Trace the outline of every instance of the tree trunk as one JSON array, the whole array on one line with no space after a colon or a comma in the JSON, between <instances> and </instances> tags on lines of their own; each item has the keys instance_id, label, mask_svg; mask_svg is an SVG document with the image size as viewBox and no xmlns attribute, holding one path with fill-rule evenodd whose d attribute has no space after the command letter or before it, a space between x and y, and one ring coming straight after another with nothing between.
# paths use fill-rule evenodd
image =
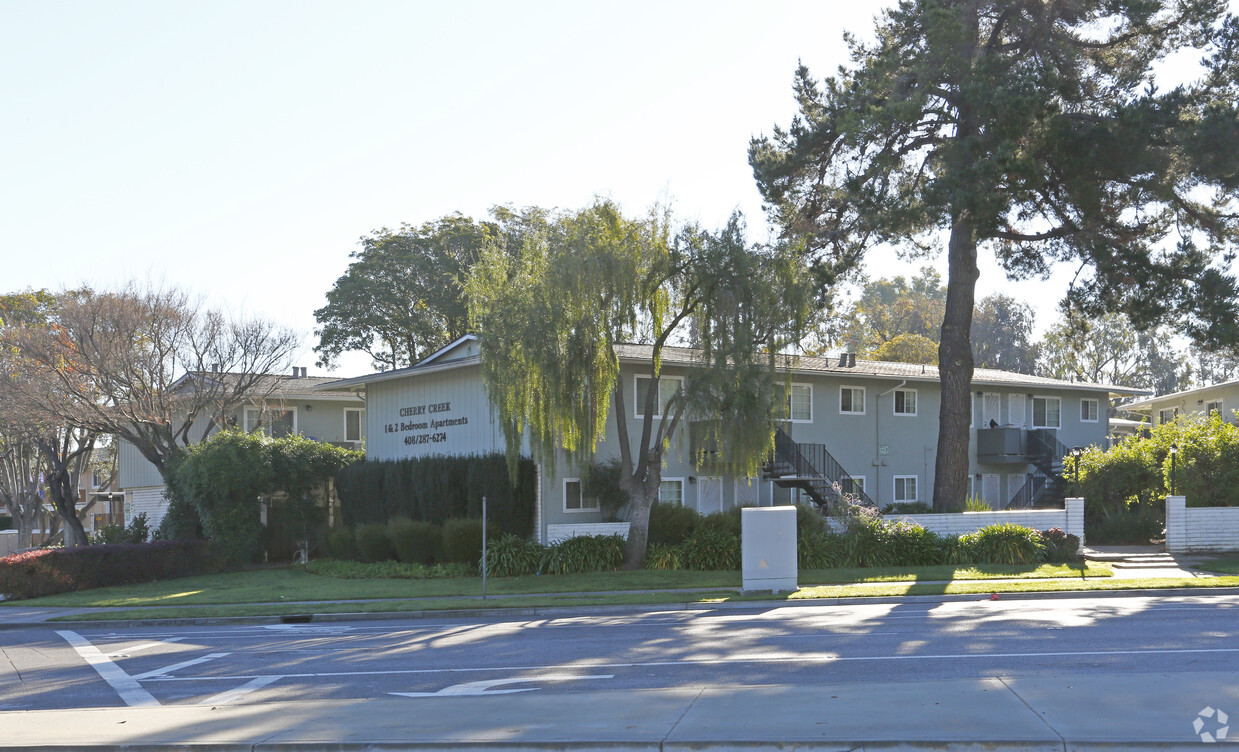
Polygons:
<instances>
[{"instance_id":1,"label":"tree trunk","mask_svg":"<svg viewBox=\"0 0 1239 752\"><path fill-rule=\"evenodd\" d=\"M969 456L971 409L971 381L974 367L970 339L976 283L978 277L976 239L972 225L965 212L953 222L949 243L947 298L939 348L941 394L938 445L935 467L933 502L935 512L951 511L962 502L966 493Z\"/></svg>"},{"instance_id":2,"label":"tree trunk","mask_svg":"<svg viewBox=\"0 0 1239 752\"><path fill-rule=\"evenodd\" d=\"M642 567L648 544L648 525L652 503L656 500L657 496L651 499L645 490L645 484L637 484L636 493L630 492L629 497L629 530L624 551L623 568L627 570L636 570Z\"/></svg>"},{"instance_id":3,"label":"tree trunk","mask_svg":"<svg viewBox=\"0 0 1239 752\"><path fill-rule=\"evenodd\" d=\"M76 486L68 472L55 472L48 481L49 493L52 501L64 525L64 544L66 548L87 544L87 537L82 524L77 515L76 506L77 499Z\"/></svg>"}]
</instances>

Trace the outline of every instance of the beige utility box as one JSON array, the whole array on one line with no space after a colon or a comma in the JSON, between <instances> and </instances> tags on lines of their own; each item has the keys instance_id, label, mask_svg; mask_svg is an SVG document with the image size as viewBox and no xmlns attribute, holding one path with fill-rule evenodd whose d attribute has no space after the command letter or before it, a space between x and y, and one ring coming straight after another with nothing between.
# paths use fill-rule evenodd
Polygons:
<instances>
[{"instance_id":1,"label":"beige utility box","mask_svg":"<svg viewBox=\"0 0 1239 752\"><path fill-rule=\"evenodd\" d=\"M782 592L798 590L797 533L797 509L793 506L746 508L741 510L742 532L742 591L763 591Z\"/></svg>"}]
</instances>

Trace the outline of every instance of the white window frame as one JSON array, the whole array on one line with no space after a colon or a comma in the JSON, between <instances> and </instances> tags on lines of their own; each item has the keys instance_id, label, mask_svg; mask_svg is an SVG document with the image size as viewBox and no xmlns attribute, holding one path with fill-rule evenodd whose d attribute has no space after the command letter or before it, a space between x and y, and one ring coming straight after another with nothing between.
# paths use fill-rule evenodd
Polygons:
<instances>
[{"instance_id":1,"label":"white window frame","mask_svg":"<svg viewBox=\"0 0 1239 752\"><path fill-rule=\"evenodd\" d=\"M1211 414L1209 413L1216 411L1221 417L1223 414L1223 400L1220 399L1216 400L1205 402L1205 414L1207 418Z\"/></svg>"},{"instance_id":2,"label":"white window frame","mask_svg":"<svg viewBox=\"0 0 1239 752\"><path fill-rule=\"evenodd\" d=\"M633 415L635 419L644 419L643 409L644 401L639 389L639 382L643 379L651 380L655 377L651 374L635 374L633 381L634 408ZM654 419L662 419L666 406L662 401L663 383L676 382L676 393L682 389L684 377L680 376L671 376L663 374L658 377L660 390L658 412L654 415Z\"/></svg>"},{"instance_id":3,"label":"white window frame","mask_svg":"<svg viewBox=\"0 0 1239 752\"><path fill-rule=\"evenodd\" d=\"M841 385L839 394L840 398L839 405L839 415L865 415L867 407L867 392L866 387L860 386ZM853 407L856 401L855 392L859 391L861 400L862 409L858 411L854 410L850 410L844 411L843 406L842 395L845 389L853 391L852 398Z\"/></svg>"},{"instance_id":4,"label":"white window frame","mask_svg":"<svg viewBox=\"0 0 1239 752\"><path fill-rule=\"evenodd\" d=\"M1171 408L1159 409L1158 415L1159 419L1159 424L1164 424L1168 422L1172 422L1178 415L1178 407L1173 407ZM1171 416L1169 421L1166 421L1165 414L1169 412Z\"/></svg>"},{"instance_id":5,"label":"white window frame","mask_svg":"<svg viewBox=\"0 0 1239 752\"><path fill-rule=\"evenodd\" d=\"M918 475L895 475L892 479L892 498L894 503L914 502L919 501L919 493L920 487ZM899 482L904 480L904 491L906 496L908 479L913 482L915 492L911 498L901 498L899 492Z\"/></svg>"},{"instance_id":6,"label":"white window frame","mask_svg":"<svg viewBox=\"0 0 1239 752\"><path fill-rule=\"evenodd\" d=\"M790 384L787 396L787 412L788 416L787 421L793 423L812 423L814 410L813 405L813 388L812 384L806 383L794 383ZM808 389L808 398L809 418L797 418L793 417L792 395L797 388Z\"/></svg>"},{"instance_id":7,"label":"white window frame","mask_svg":"<svg viewBox=\"0 0 1239 752\"><path fill-rule=\"evenodd\" d=\"M361 444L365 439L365 408L344 408L343 413L343 432L342 430L343 441L355 444ZM358 419L359 439L350 439L348 436L348 415L355 412L359 414Z\"/></svg>"},{"instance_id":8,"label":"white window frame","mask_svg":"<svg viewBox=\"0 0 1239 752\"><path fill-rule=\"evenodd\" d=\"M866 476L860 475L849 475L843 481L852 481L855 485L859 487L859 491L863 493L866 492ZM840 482L842 493L853 493L847 489L842 488L843 482Z\"/></svg>"},{"instance_id":9,"label":"white window frame","mask_svg":"<svg viewBox=\"0 0 1239 752\"><path fill-rule=\"evenodd\" d=\"M659 502L663 504L662 495L662 484L677 483L679 486L679 505L683 507L685 499L684 492L685 478L681 477L674 477L670 478L660 478L659 498Z\"/></svg>"},{"instance_id":10,"label":"white window frame","mask_svg":"<svg viewBox=\"0 0 1239 752\"><path fill-rule=\"evenodd\" d=\"M257 413L260 421L263 413L284 412L292 412L292 429L289 435L296 435L299 433L298 418L298 411L295 406L281 407L276 408L268 406L258 406L248 405L243 408L242 424L244 432L251 433L256 429L250 429L250 423L249 416L251 412ZM269 422L261 432L266 436L271 437Z\"/></svg>"},{"instance_id":11,"label":"white window frame","mask_svg":"<svg viewBox=\"0 0 1239 752\"><path fill-rule=\"evenodd\" d=\"M1061 429L1062 425L1062 398L1057 396L1039 395L1034 395L1032 408L1031 423L1033 429ZM1058 425L1038 425L1036 417L1036 408L1037 400L1046 400L1046 407L1044 411L1048 422L1049 411L1048 406L1050 399L1058 403L1057 415L1058 419Z\"/></svg>"},{"instance_id":12,"label":"white window frame","mask_svg":"<svg viewBox=\"0 0 1239 752\"><path fill-rule=\"evenodd\" d=\"M893 415L901 417L916 417L919 409L919 397L917 389L897 389L893 392L892 399L892 411ZM906 411L907 399L905 395L905 411L900 412L897 408L898 404L898 398L901 393L912 395L913 409L911 412Z\"/></svg>"},{"instance_id":13,"label":"white window frame","mask_svg":"<svg viewBox=\"0 0 1239 752\"><path fill-rule=\"evenodd\" d=\"M600 505L597 497L585 497L584 492L583 485L580 478L564 478L562 486L563 491L562 498L562 504L563 512L567 514L588 513L600 511ZM580 500L580 507L575 509L568 507L568 491L569 485L575 483L578 488L577 498ZM587 501L592 501L593 506L586 506Z\"/></svg>"},{"instance_id":14,"label":"white window frame","mask_svg":"<svg viewBox=\"0 0 1239 752\"><path fill-rule=\"evenodd\" d=\"M1099 422L1099 400L1095 398L1081 398L1081 422L1090 423L1095 423ZM1092 403L1092 418L1086 418L1085 405Z\"/></svg>"}]
</instances>

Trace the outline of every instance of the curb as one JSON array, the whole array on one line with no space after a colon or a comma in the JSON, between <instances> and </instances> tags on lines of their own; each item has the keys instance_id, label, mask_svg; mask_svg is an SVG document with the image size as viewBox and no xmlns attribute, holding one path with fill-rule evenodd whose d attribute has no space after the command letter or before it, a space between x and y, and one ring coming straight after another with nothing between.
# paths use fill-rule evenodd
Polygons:
<instances>
[{"instance_id":1,"label":"curb","mask_svg":"<svg viewBox=\"0 0 1239 752\"><path fill-rule=\"evenodd\" d=\"M218 617L179 617L156 619L109 619L66 621L0 622L0 630L43 628L76 628L214 626L327 623L351 621L387 621L419 619L574 616L690 611L763 609L782 607L911 603L942 603L989 600L984 594L884 596L765 601L758 600L730 603L675 602L661 604L638 604L583 606L557 606L474 608L373 612L304 613L266 616ZM1103 598L1204 595L1239 595L1239 587L1140 588L1088 591L1050 591L1000 594L1002 600L1042 600L1080 597Z\"/></svg>"}]
</instances>

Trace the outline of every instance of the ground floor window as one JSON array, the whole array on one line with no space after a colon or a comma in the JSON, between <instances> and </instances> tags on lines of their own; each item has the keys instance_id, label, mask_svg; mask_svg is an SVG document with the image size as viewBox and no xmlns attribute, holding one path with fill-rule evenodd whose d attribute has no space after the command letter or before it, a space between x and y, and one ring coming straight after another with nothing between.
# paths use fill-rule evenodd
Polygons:
<instances>
[{"instance_id":1,"label":"ground floor window","mask_svg":"<svg viewBox=\"0 0 1239 752\"><path fill-rule=\"evenodd\" d=\"M291 435L296 433L296 409L253 407L245 407L244 412L244 431L249 432L260 431L273 438L279 438Z\"/></svg>"},{"instance_id":2,"label":"ground floor window","mask_svg":"<svg viewBox=\"0 0 1239 752\"><path fill-rule=\"evenodd\" d=\"M918 500L918 476L894 476L894 502L909 502Z\"/></svg>"},{"instance_id":3,"label":"ground floor window","mask_svg":"<svg viewBox=\"0 0 1239 752\"><path fill-rule=\"evenodd\" d=\"M683 479L666 479L661 481L659 489L659 502L668 504L683 505Z\"/></svg>"},{"instance_id":4,"label":"ground floor window","mask_svg":"<svg viewBox=\"0 0 1239 752\"><path fill-rule=\"evenodd\" d=\"M583 497L582 485L580 479L564 479L564 512L595 511L599 510L599 503L597 497Z\"/></svg>"}]
</instances>

